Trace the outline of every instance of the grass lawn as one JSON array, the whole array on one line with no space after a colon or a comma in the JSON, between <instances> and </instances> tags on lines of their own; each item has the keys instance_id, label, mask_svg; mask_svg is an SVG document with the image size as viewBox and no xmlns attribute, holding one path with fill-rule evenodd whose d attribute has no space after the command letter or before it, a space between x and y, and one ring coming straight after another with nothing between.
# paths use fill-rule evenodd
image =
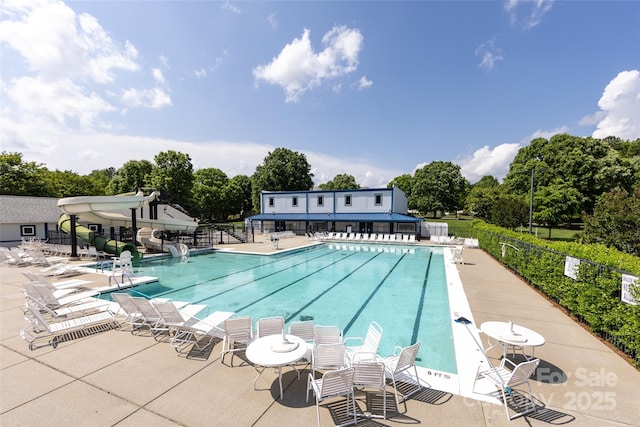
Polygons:
<instances>
[{"instance_id":1,"label":"grass lawn","mask_svg":"<svg viewBox=\"0 0 640 427\"><path fill-rule=\"evenodd\" d=\"M448 224L448 232L450 236L469 237L473 237L471 227L473 217L461 215L457 219L454 215L436 219L430 218L422 218L426 222L444 222ZM581 230L578 228L552 228L551 233L551 240L566 241L574 241L576 236ZM537 236L541 239L548 239L549 231L547 227L538 227L534 226L531 230L535 236L537 230ZM528 227L517 228L515 231L520 231L524 233L528 233Z\"/></svg>"}]
</instances>

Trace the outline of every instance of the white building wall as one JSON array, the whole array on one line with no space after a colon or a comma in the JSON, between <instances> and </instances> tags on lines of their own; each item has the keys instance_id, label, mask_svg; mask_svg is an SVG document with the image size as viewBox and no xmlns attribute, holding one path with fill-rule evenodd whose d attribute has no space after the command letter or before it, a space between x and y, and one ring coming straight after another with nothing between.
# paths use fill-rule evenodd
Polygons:
<instances>
[{"instance_id":1,"label":"white building wall","mask_svg":"<svg viewBox=\"0 0 640 427\"><path fill-rule=\"evenodd\" d=\"M262 193L262 213L306 213L307 193ZM297 198L297 206L293 205L294 198ZM273 205L270 205L270 199L273 199Z\"/></svg>"},{"instance_id":2,"label":"white building wall","mask_svg":"<svg viewBox=\"0 0 640 427\"><path fill-rule=\"evenodd\" d=\"M320 192L316 193L308 193L308 213L333 213L334 209L334 200L332 192ZM319 205L318 202L319 197L322 197L322 205Z\"/></svg>"}]
</instances>

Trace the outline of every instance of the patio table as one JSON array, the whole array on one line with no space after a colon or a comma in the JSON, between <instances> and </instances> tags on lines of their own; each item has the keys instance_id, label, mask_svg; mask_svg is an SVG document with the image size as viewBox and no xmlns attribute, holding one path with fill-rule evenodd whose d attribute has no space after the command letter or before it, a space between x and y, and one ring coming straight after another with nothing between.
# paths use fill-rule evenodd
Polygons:
<instances>
[{"instance_id":1,"label":"patio table","mask_svg":"<svg viewBox=\"0 0 640 427\"><path fill-rule=\"evenodd\" d=\"M305 356L307 349L306 341L293 335L276 334L262 337L250 343L246 350L246 357L255 365L263 367L262 371L257 368L259 373L254 380L254 390L256 390L256 382L266 368L277 368L278 372L280 391L280 399L283 399L282 376L282 367L293 364Z\"/></svg>"},{"instance_id":2,"label":"patio table","mask_svg":"<svg viewBox=\"0 0 640 427\"><path fill-rule=\"evenodd\" d=\"M535 331L519 325L513 324L513 322L489 321L481 324L480 329L488 338L489 347L487 351L499 345L503 345L503 357L506 358L508 351L508 347L511 346L513 351L514 356L516 349L521 349L522 353L526 360L530 360L534 358L535 348L544 345L545 341L544 337ZM532 351L531 357L528 356L524 350L524 347L531 347Z\"/></svg>"}]
</instances>

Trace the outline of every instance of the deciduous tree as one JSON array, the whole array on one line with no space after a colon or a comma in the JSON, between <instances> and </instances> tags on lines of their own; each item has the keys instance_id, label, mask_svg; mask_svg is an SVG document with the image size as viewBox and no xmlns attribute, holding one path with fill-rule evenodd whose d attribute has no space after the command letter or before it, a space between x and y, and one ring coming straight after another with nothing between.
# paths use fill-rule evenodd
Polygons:
<instances>
[{"instance_id":1,"label":"deciduous tree","mask_svg":"<svg viewBox=\"0 0 640 427\"><path fill-rule=\"evenodd\" d=\"M345 173L336 175L333 179L326 183L320 184L319 188L323 190L340 190L359 189L360 187L357 183L354 176Z\"/></svg>"},{"instance_id":2,"label":"deciduous tree","mask_svg":"<svg viewBox=\"0 0 640 427\"><path fill-rule=\"evenodd\" d=\"M462 208L469 184L467 180L461 175L460 166L454 164L450 162L434 161L417 170L414 175L412 186L411 195L409 198L409 206L419 210L422 214L432 213L435 218L439 212L455 211Z\"/></svg>"}]
</instances>

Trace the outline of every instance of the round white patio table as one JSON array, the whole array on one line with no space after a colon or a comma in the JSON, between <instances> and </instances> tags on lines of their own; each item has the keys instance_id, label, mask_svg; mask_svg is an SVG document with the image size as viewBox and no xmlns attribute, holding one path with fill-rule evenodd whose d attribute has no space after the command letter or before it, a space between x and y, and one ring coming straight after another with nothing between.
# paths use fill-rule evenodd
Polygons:
<instances>
[{"instance_id":1,"label":"round white patio table","mask_svg":"<svg viewBox=\"0 0 640 427\"><path fill-rule=\"evenodd\" d=\"M280 391L280 399L283 399L282 376L282 367L293 364L305 356L308 348L306 341L294 335L288 335L278 334L262 337L250 343L246 350L246 356L253 364L266 368L277 368L278 372ZM264 370L263 368L258 374L254 380L254 390L256 390L256 382ZM286 342L282 339L286 337Z\"/></svg>"},{"instance_id":2,"label":"round white patio table","mask_svg":"<svg viewBox=\"0 0 640 427\"><path fill-rule=\"evenodd\" d=\"M523 355L527 361L534 358L535 348L544 345L545 341L544 337L538 333L525 327L508 322L494 321L481 323L480 329L488 338L489 347L487 351L499 345L503 345L503 357L506 358L509 346L513 347L513 356L515 354L516 349L521 349ZM524 350L524 347L531 347L532 351L530 358Z\"/></svg>"}]
</instances>

